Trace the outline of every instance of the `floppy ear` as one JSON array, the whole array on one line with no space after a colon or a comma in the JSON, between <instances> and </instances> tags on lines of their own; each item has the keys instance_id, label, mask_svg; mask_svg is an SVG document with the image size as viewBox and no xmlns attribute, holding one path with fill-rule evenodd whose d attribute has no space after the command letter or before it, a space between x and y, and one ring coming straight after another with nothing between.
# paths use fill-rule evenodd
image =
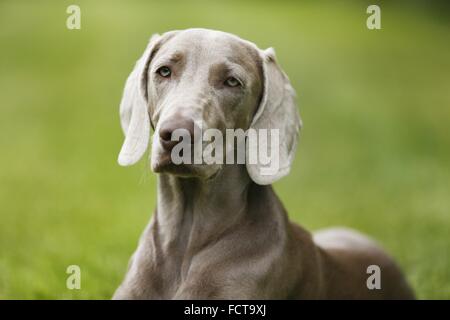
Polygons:
<instances>
[{"instance_id":1,"label":"floppy ear","mask_svg":"<svg viewBox=\"0 0 450 320\"><path fill-rule=\"evenodd\" d=\"M270 156L273 152L278 152L278 170L268 173L264 170L264 166L259 159L254 163L247 161L246 167L251 179L256 183L262 185L271 184L289 173L295 155L299 132L302 124L295 101L296 96L288 78L276 63L274 50L270 48L261 52L264 82L262 99L250 125L250 129L256 129L257 133L261 129L266 129L269 134L272 129L278 129L279 136L278 143L270 144L271 139L269 138L268 150L263 152ZM247 155L253 147L253 152L256 152L255 146L250 145L247 150ZM258 138L258 145L261 143Z\"/></svg>"},{"instance_id":2,"label":"floppy ear","mask_svg":"<svg viewBox=\"0 0 450 320\"><path fill-rule=\"evenodd\" d=\"M141 57L137 62L135 66L128 78L126 82L120 106L120 118L122 129L125 135L125 139L118 158L118 163L123 166L128 166L134 164L140 159L147 149L149 141L150 129L150 121L148 111L147 82L147 70L157 42L159 42L160 36L156 34L151 37L149 44Z\"/></svg>"}]
</instances>

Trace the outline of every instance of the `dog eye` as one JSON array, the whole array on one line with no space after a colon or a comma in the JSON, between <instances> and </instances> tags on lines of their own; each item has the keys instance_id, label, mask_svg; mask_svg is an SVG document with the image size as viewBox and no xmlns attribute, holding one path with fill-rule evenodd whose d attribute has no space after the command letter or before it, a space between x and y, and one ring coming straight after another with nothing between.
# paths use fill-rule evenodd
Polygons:
<instances>
[{"instance_id":1,"label":"dog eye","mask_svg":"<svg viewBox=\"0 0 450 320\"><path fill-rule=\"evenodd\" d=\"M227 80L226 78L225 85L229 87L234 87L241 86L241 84L239 80L233 77L229 77Z\"/></svg>"},{"instance_id":2,"label":"dog eye","mask_svg":"<svg viewBox=\"0 0 450 320\"><path fill-rule=\"evenodd\" d=\"M170 68L166 66L163 66L159 68L156 72L157 73L161 76L166 78L171 76L171 72Z\"/></svg>"}]
</instances>

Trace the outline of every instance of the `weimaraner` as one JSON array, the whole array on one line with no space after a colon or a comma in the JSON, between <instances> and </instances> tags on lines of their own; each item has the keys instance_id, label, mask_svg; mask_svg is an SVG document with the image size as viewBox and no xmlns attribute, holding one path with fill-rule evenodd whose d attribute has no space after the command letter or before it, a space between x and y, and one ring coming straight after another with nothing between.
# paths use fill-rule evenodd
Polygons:
<instances>
[{"instance_id":1,"label":"weimaraner","mask_svg":"<svg viewBox=\"0 0 450 320\"><path fill-rule=\"evenodd\" d=\"M127 80L120 107L121 125L126 137L119 156L119 163L126 166L136 163L146 151L149 143L151 126L154 131L151 154L151 169L158 173L157 196L157 207L130 261L126 277L114 295L113 299L412 299L414 295L397 265L376 243L358 232L341 228L322 230L313 235L291 221L270 184L287 174L294 158L301 122L295 102L295 93L287 77L277 64L273 49L261 50L254 44L224 32L202 29L187 29L152 36L145 51ZM195 126L200 123L205 128L278 129L280 134L279 154L280 170L274 175L262 175L258 164L209 164L176 165L171 161L170 152L173 147L172 133L178 128L185 128L191 135ZM381 283L376 288L368 286L370 265L378 268Z\"/></svg>"}]
</instances>

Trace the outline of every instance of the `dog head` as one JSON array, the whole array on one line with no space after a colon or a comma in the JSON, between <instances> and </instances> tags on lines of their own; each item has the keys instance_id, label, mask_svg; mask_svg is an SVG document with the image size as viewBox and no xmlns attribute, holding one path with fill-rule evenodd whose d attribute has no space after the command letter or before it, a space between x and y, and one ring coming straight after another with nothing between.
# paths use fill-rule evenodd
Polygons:
<instances>
[{"instance_id":1,"label":"dog head","mask_svg":"<svg viewBox=\"0 0 450 320\"><path fill-rule=\"evenodd\" d=\"M255 147L246 145L246 168L252 180L259 184L270 184L288 173L294 157L301 123L295 102L295 93L287 77L276 62L273 49L261 50L252 43L225 32L201 29L189 29L182 31L174 31L152 36L145 51L127 80L120 107L121 123L126 137L118 159L120 165L131 165L137 162L146 151L150 137L150 126L155 130L152 140L151 167L156 172L166 172L182 176L208 178L220 171L225 162L219 163L196 163L195 156L206 145L203 133L210 129L226 138L228 129L253 130L277 130L279 138L277 143L272 143L269 148L278 152L279 166L276 172L271 174L261 174L262 161L250 162L248 155ZM189 163L175 163L173 156L179 140L184 140L185 145L178 154L185 158L193 160ZM189 151L189 155L183 154L183 150ZM226 157L226 150L221 156Z\"/></svg>"}]
</instances>

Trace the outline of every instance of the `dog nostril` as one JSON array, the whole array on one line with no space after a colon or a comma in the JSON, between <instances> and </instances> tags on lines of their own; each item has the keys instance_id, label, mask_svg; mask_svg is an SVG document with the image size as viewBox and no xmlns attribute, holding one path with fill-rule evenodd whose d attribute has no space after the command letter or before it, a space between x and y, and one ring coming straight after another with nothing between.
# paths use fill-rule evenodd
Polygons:
<instances>
[{"instance_id":1,"label":"dog nostril","mask_svg":"<svg viewBox=\"0 0 450 320\"><path fill-rule=\"evenodd\" d=\"M171 151L178 142L179 141L173 141L171 140L172 136L172 134L174 130L169 128L163 129L165 128L161 128L159 135L160 137L160 141L163 148L168 151Z\"/></svg>"},{"instance_id":2,"label":"dog nostril","mask_svg":"<svg viewBox=\"0 0 450 320\"><path fill-rule=\"evenodd\" d=\"M159 131L159 135L161 144L164 148L169 151L173 149L174 146L180 142L182 138L177 141L172 141L172 135L176 129L184 129L190 137L191 144L195 143L194 142L194 128L195 126L193 121L186 119L178 119L172 120L167 122L162 125ZM182 137L186 135L185 133L182 133Z\"/></svg>"},{"instance_id":3,"label":"dog nostril","mask_svg":"<svg viewBox=\"0 0 450 320\"><path fill-rule=\"evenodd\" d=\"M161 129L159 134L161 139L164 141L171 141L172 131L173 130L167 129Z\"/></svg>"}]
</instances>

